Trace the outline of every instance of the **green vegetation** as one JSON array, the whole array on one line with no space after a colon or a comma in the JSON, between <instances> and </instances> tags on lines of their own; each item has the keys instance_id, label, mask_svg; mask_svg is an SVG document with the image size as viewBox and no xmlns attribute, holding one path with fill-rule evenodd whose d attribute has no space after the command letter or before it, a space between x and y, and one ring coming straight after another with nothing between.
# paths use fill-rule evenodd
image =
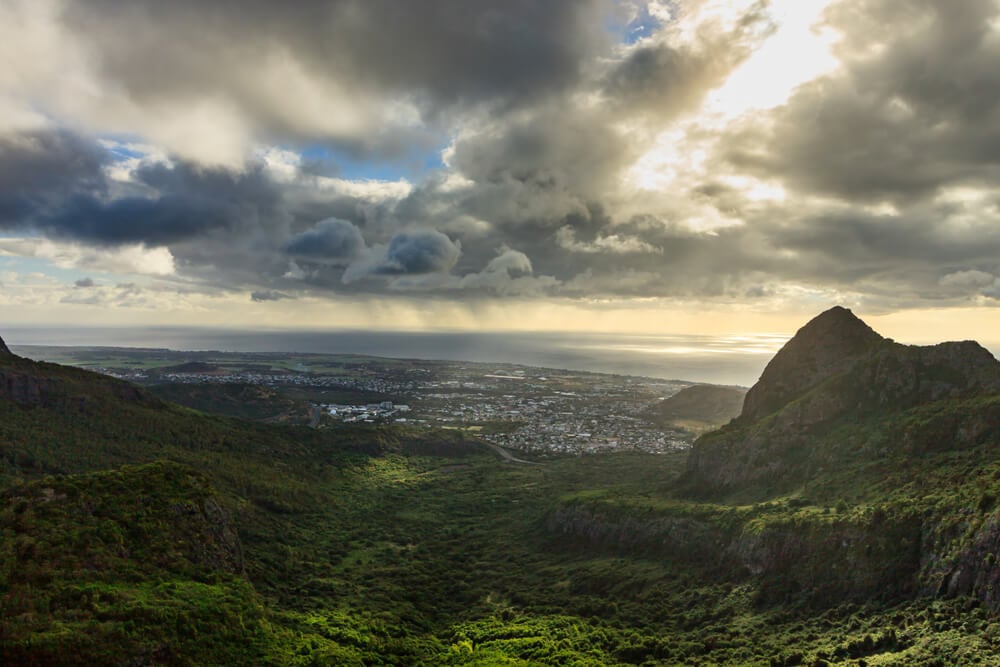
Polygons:
<instances>
[{"instance_id":1,"label":"green vegetation","mask_svg":"<svg viewBox=\"0 0 1000 667\"><path fill-rule=\"evenodd\" d=\"M746 392L743 388L715 385L694 385L684 389L655 405L649 411L649 418L655 423L665 428L686 430L698 434L705 432L723 425L740 414Z\"/></svg>"},{"instance_id":2,"label":"green vegetation","mask_svg":"<svg viewBox=\"0 0 1000 667\"><path fill-rule=\"evenodd\" d=\"M815 469L792 486L692 501L683 485L684 455L621 454L552 460L538 466L508 464L460 430L312 429L244 422L169 405L124 383L63 367L4 358L0 367L19 400L0 395L0 664L540 665L916 665L999 664L1000 632L988 591L1000 489L1000 458L988 436L951 449L936 431L955 410L991 415L995 399L951 403L895 414L852 432L845 424L823 436L849 454L838 468ZM986 579L965 587L953 573L971 569L972 558Z\"/></svg>"},{"instance_id":3,"label":"green vegetation","mask_svg":"<svg viewBox=\"0 0 1000 667\"><path fill-rule=\"evenodd\" d=\"M228 383L201 384L196 383L174 383L150 386L149 390L152 394L166 401L207 412L245 419L289 423L309 423L311 405L308 401L296 400L274 389L260 385Z\"/></svg>"}]
</instances>

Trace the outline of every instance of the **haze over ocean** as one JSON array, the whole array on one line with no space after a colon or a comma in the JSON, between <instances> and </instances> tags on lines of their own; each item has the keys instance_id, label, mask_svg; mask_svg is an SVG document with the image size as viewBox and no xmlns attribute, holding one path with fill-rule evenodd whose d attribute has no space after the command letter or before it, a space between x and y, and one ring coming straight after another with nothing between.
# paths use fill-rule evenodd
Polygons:
<instances>
[{"instance_id":1,"label":"haze over ocean","mask_svg":"<svg viewBox=\"0 0 1000 667\"><path fill-rule=\"evenodd\" d=\"M183 328L41 328L13 327L4 331L10 346L31 345L137 347L244 352L287 352L356 354L386 357L505 363L748 386L755 382L768 360L786 339L782 336L764 335L718 337L706 336L594 334L590 333L494 333L354 331L248 331Z\"/></svg>"}]
</instances>

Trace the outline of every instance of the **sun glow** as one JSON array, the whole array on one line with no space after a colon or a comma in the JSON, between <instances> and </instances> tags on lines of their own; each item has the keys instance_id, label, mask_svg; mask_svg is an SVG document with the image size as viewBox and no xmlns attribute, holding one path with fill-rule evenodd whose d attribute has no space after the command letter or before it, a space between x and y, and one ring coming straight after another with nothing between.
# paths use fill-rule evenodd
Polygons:
<instances>
[{"instance_id":1,"label":"sun glow","mask_svg":"<svg viewBox=\"0 0 1000 667\"><path fill-rule=\"evenodd\" d=\"M731 74L724 84L709 95L705 107L705 111L721 114L724 119L731 119L753 110L770 108L785 103L797 87L835 69L838 63L832 52L836 36L832 30L821 27L822 14L831 0L778 0L772 4L769 12L777 26L775 31L754 54Z\"/></svg>"},{"instance_id":2,"label":"sun glow","mask_svg":"<svg viewBox=\"0 0 1000 667\"><path fill-rule=\"evenodd\" d=\"M709 94L701 107L688 118L662 132L652 143L651 148L639 157L625 175L624 182L636 190L664 191L693 175L699 179L704 175L707 157L712 154L718 132L734 121L755 111L774 107L785 103L799 86L834 70L838 63L831 50L837 35L822 25L823 12L831 0L775 0L768 12L775 25L775 30L748 59L733 71L723 84ZM782 200L786 194L779 186L743 177L739 182L727 183L753 200ZM729 13L737 16L747 9L742 5L731 4Z\"/></svg>"}]
</instances>

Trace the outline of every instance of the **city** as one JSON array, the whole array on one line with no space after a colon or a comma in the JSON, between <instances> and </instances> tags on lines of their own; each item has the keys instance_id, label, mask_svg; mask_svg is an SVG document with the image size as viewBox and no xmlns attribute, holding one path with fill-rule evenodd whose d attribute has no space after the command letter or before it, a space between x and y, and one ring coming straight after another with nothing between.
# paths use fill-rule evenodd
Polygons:
<instances>
[{"instance_id":1,"label":"city","mask_svg":"<svg viewBox=\"0 0 1000 667\"><path fill-rule=\"evenodd\" d=\"M78 352L73 361L112 376L153 387L168 385L207 389L218 385L263 387L301 402L301 420L317 428L336 428L338 424L398 424L466 430L497 446L539 457L561 454L584 454L623 450L659 453L687 448L695 436L687 430L666 428L648 417L652 406L686 388L691 382L497 364L298 354L280 355L221 353L196 353L198 361L191 361L192 352L110 350Z\"/></svg>"}]
</instances>

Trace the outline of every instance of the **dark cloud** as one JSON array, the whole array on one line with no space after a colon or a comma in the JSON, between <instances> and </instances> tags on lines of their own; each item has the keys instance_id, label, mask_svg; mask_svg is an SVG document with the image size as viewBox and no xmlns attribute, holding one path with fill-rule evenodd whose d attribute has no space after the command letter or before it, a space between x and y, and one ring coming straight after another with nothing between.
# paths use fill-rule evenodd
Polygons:
<instances>
[{"instance_id":1,"label":"dark cloud","mask_svg":"<svg viewBox=\"0 0 1000 667\"><path fill-rule=\"evenodd\" d=\"M69 4L64 19L82 37L104 75L138 105L176 105L204 99L229 102L249 122L265 132L307 138L311 126L324 126L308 108L318 99L332 102L339 96L345 106L370 98L379 112L386 97L407 97L428 118L449 110L485 104L500 108L516 107L567 90L579 81L584 62L613 45L606 24L618 8L608 0L435 0L424 2L397 2L393 0L336 0L297 2L294 8L268 0L201 2L182 0L167 3L150 0L123 4L109 0L89 0ZM327 137L357 149L393 142L391 136L366 136L349 133L346 122L344 133L329 129ZM273 71L265 89L259 79ZM408 123L397 118L397 131ZM323 112L335 116L337 108Z\"/></svg>"},{"instance_id":2,"label":"dark cloud","mask_svg":"<svg viewBox=\"0 0 1000 667\"><path fill-rule=\"evenodd\" d=\"M75 193L101 193L106 189L103 168L106 161L103 152L98 145L66 130L51 129L0 135L0 225L10 226L23 223Z\"/></svg>"},{"instance_id":3,"label":"dark cloud","mask_svg":"<svg viewBox=\"0 0 1000 667\"><path fill-rule=\"evenodd\" d=\"M845 38L838 51L846 66L840 71L804 85L781 110L766 122L743 128L722 144L726 159L738 168L781 180L803 193L831 195L850 201L887 199L905 201L927 197L952 184L992 184L1000 173L1000 41L990 27L1000 16L1000 6L989 0L957 0L943 4L918 0L865 0L836 4L829 17ZM898 22L899 16L906 16L905 26Z\"/></svg>"},{"instance_id":4,"label":"dark cloud","mask_svg":"<svg viewBox=\"0 0 1000 667\"><path fill-rule=\"evenodd\" d=\"M335 143L349 154L448 145L445 167L389 195L390 184L335 181L352 173L337 164L341 150L302 165L205 167L178 156L133 167L128 182L107 179L108 156L96 143L63 130L0 137L0 224L92 245L139 243L168 246L181 278L222 290L250 290L254 302L328 293L438 292L458 299L482 294L754 299L826 290L902 304L1000 295L1000 199L994 190L1000 171L1000 48L995 29L1000 7L985 0L839 0L826 16L841 38L834 48L842 67L795 90L787 102L725 127L687 117L775 28L763 1L742 16L685 27L668 25L637 45L610 47L606 13L617 11L611 2L404 2L344 0L288 6L263 0L212 3L85 0L67 5L66 24L75 27L101 75L153 119L202 110L222 136L233 126L253 139L288 147ZM654 146L663 147L664 188L662 192L624 182L634 165ZM760 184L784 186L780 197L752 192ZM711 3L689 3L677 11L695 15ZM233 124L215 123L218 108Z\"/></svg>"},{"instance_id":5,"label":"dark cloud","mask_svg":"<svg viewBox=\"0 0 1000 667\"><path fill-rule=\"evenodd\" d=\"M355 225L344 220L329 219L318 223L313 227L291 238L286 246L287 252L292 255L317 260L348 261L356 257L367 248L361 233Z\"/></svg>"},{"instance_id":6,"label":"dark cloud","mask_svg":"<svg viewBox=\"0 0 1000 667\"><path fill-rule=\"evenodd\" d=\"M96 284L94 280L89 277L84 278L76 280L73 285L77 288L87 288L94 287Z\"/></svg>"},{"instance_id":7,"label":"dark cloud","mask_svg":"<svg viewBox=\"0 0 1000 667\"><path fill-rule=\"evenodd\" d=\"M79 196L66 201L60 211L41 220L39 225L55 234L100 244L144 243L160 245L192 237L211 229L229 226L234 222L225 206L214 202L198 202L179 197L141 198L125 198L107 202L91 197Z\"/></svg>"},{"instance_id":8,"label":"dark cloud","mask_svg":"<svg viewBox=\"0 0 1000 667\"><path fill-rule=\"evenodd\" d=\"M251 292L251 300L254 302L263 302L276 301L295 298L287 294L280 292L268 290L262 290L260 291L255 291Z\"/></svg>"},{"instance_id":9,"label":"dark cloud","mask_svg":"<svg viewBox=\"0 0 1000 667\"><path fill-rule=\"evenodd\" d=\"M59 206L41 216L34 216L34 224L55 234L99 244L145 243L152 245L168 244L205 235L213 232L274 225L284 216L280 190L260 167L238 172L222 168L205 168L182 162L169 165L159 163L140 166L134 174L137 184L149 188L149 196L130 196L113 199L87 194L76 194L61 202Z\"/></svg>"},{"instance_id":10,"label":"dark cloud","mask_svg":"<svg viewBox=\"0 0 1000 667\"><path fill-rule=\"evenodd\" d=\"M420 232L403 232L393 237L386 248L384 261L377 266L374 272L384 274L419 274L444 271L453 268L462 250L446 235L436 231L422 231Z\"/></svg>"}]
</instances>

